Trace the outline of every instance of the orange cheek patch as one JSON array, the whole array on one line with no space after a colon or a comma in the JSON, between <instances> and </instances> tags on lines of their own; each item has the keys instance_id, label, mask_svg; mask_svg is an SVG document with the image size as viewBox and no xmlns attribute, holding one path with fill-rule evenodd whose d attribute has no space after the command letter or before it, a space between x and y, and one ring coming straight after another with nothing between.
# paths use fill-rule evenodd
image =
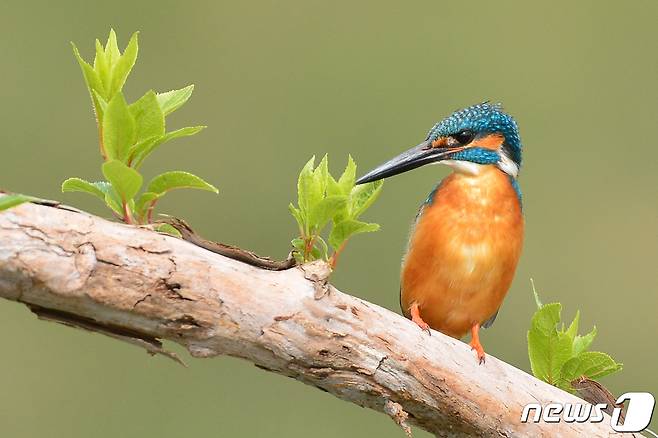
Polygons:
<instances>
[{"instance_id":1,"label":"orange cheek patch","mask_svg":"<svg viewBox=\"0 0 658 438\"><path fill-rule=\"evenodd\" d=\"M439 137L433 141L431 145L433 148L442 147L446 147L447 145L447 138L445 137Z\"/></svg>"},{"instance_id":2,"label":"orange cheek patch","mask_svg":"<svg viewBox=\"0 0 658 438\"><path fill-rule=\"evenodd\" d=\"M497 134L492 134L485 137L475 140L470 146L476 147L480 147L492 150L497 150L502 144L504 140L504 136Z\"/></svg>"}]
</instances>

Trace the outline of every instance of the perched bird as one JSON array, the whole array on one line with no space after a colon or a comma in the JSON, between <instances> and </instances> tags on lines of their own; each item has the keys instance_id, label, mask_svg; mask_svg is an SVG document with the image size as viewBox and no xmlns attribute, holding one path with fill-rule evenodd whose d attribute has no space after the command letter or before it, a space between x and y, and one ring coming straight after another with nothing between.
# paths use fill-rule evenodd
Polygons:
<instances>
[{"instance_id":1,"label":"perched bird","mask_svg":"<svg viewBox=\"0 0 658 438\"><path fill-rule=\"evenodd\" d=\"M471 331L470 345L476 352L479 363L484 363L485 353L479 339L479 328L492 325L512 281L522 248L524 229L521 192L517 182L522 150L517 124L511 116L503 112L499 104L481 103L456 112L432 127L425 141L376 168L359 179L357 185L389 177L432 163L442 163L452 168L453 172L438 184L421 207L412 229L407 251L402 263L400 299L403 314L425 330L432 328L455 338L461 338Z\"/></svg>"}]
</instances>

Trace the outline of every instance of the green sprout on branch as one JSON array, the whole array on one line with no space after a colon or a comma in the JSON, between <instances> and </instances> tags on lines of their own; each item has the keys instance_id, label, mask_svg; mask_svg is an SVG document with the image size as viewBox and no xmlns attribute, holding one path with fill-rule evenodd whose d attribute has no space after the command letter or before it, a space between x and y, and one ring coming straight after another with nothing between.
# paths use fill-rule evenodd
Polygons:
<instances>
[{"instance_id":1,"label":"green sprout on branch","mask_svg":"<svg viewBox=\"0 0 658 438\"><path fill-rule=\"evenodd\" d=\"M363 222L358 219L372 204L381 192L383 180L355 186L356 172L356 164L350 155L348 159L348 163L342 175L337 181L328 171L328 159L326 154L318 166L314 168L315 157L311 158L302 169L298 179L298 207L290 203L289 208L299 227L299 237L292 239L293 253L298 262L303 263L321 259L329 262L332 268L336 265L338 257L343 250L349 238L355 234L378 231L379 224ZM322 231L330 224L330 230L326 241L322 236ZM333 252L329 257L329 246Z\"/></svg>"},{"instance_id":2,"label":"green sprout on branch","mask_svg":"<svg viewBox=\"0 0 658 438\"><path fill-rule=\"evenodd\" d=\"M189 188L218 192L216 188L193 174L181 171L166 172L157 176L147 184L146 189L138 196L144 182L139 170L148 156L162 144L177 138L194 135L206 126L193 126L167 132L165 118L183 105L193 93L193 85L163 93L156 93L151 89L135 102L129 104L121 91L136 61L138 52L138 32L133 34L123 53L119 50L115 31L111 30L105 47L96 39L96 50L93 65L86 63L73 43L73 52L81 68L92 101L98 127L100 152L104 162L101 168L105 181L89 182L79 178L69 178L62 183L62 192L84 192L99 198L120 218L127 224L143 224L152 223L155 205L165 194L174 189ZM162 231L172 232L172 228L168 227Z\"/></svg>"},{"instance_id":3,"label":"green sprout on branch","mask_svg":"<svg viewBox=\"0 0 658 438\"><path fill-rule=\"evenodd\" d=\"M607 354L602 352L588 350L597 333L596 326L587 334L582 336L578 334L580 314L577 310L575 317L567 329L561 321L562 304L558 303L542 304L533 284L533 292L538 309L533 316L531 322L531 327L527 334L528 344L528 352L532 371L535 377L571 393L575 392L571 382L583 376L594 380L621 370L622 364L618 363Z\"/></svg>"}]
</instances>

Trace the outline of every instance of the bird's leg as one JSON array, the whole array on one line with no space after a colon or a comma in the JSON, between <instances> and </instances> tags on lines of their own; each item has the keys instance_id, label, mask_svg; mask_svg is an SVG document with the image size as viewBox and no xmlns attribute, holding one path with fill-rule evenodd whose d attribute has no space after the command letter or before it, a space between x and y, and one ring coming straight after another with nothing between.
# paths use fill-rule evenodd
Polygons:
<instances>
[{"instance_id":1,"label":"bird's leg","mask_svg":"<svg viewBox=\"0 0 658 438\"><path fill-rule=\"evenodd\" d=\"M410 308L411 319L414 323L419 326L422 330L427 331L430 336L431 334L430 327L421 317L419 311L419 306L417 302L413 302Z\"/></svg>"},{"instance_id":2,"label":"bird's leg","mask_svg":"<svg viewBox=\"0 0 658 438\"><path fill-rule=\"evenodd\" d=\"M485 354L484 349L480 342L479 338L479 334L480 324L475 322L471 329L471 340L469 343L472 349L476 351L477 357L479 364L483 364L485 361Z\"/></svg>"}]
</instances>

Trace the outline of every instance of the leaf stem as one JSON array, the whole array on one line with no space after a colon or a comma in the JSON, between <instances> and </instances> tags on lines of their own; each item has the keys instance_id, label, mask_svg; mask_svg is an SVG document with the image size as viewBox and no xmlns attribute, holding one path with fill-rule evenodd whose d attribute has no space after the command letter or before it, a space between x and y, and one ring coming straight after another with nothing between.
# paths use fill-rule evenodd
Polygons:
<instances>
[{"instance_id":1,"label":"leaf stem","mask_svg":"<svg viewBox=\"0 0 658 438\"><path fill-rule=\"evenodd\" d=\"M340 246L332 255L329 260L329 264L332 270L334 270L337 264L339 255L341 254L345 247L347 242L347 240L340 245Z\"/></svg>"},{"instance_id":2,"label":"leaf stem","mask_svg":"<svg viewBox=\"0 0 658 438\"><path fill-rule=\"evenodd\" d=\"M151 202L149 207L147 211L147 215L146 222L148 224L152 223L152 217L155 205L156 205L158 199L157 198L152 201Z\"/></svg>"},{"instance_id":3,"label":"leaf stem","mask_svg":"<svg viewBox=\"0 0 658 438\"><path fill-rule=\"evenodd\" d=\"M306 241L304 256L305 261L311 261L310 258L316 237L317 236L313 235L308 238L305 239Z\"/></svg>"},{"instance_id":4,"label":"leaf stem","mask_svg":"<svg viewBox=\"0 0 658 438\"><path fill-rule=\"evenodd\" d=\"M128 204L125 200L122 201L123 215L123 221L128 224L133 224L133 220Z\"/></svg>"}]
</instances>

